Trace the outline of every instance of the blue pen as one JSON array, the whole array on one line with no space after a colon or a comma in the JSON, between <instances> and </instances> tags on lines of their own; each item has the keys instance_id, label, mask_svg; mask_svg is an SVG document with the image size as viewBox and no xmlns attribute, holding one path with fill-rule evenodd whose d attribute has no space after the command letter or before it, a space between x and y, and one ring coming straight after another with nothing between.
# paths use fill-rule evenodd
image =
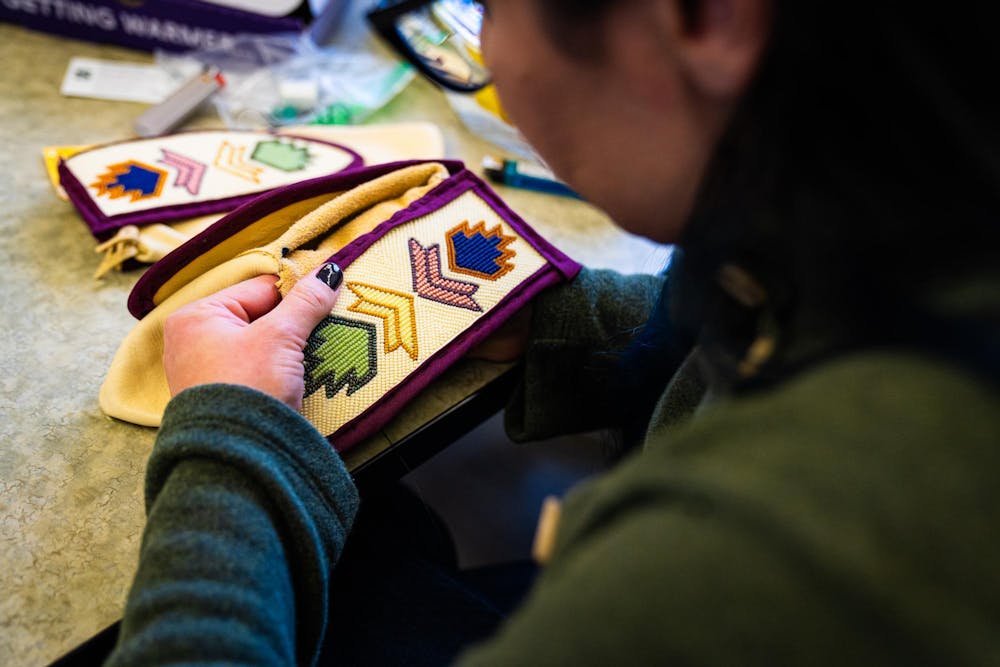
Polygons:
<instances>
[{"instance_id":1,"label":"blue pen","mask_svg":"<svg viewBox=\"0 0 1000 667\"><path fill-rule=\"evenodd\" d=\"M552 173L540 167L522 164L510 159L499 160L490 156L483 158L483 168L486 175L495 182L514 187L582 199L578 194L562 182L556 179Z\"/></svg>"}]
</instances>

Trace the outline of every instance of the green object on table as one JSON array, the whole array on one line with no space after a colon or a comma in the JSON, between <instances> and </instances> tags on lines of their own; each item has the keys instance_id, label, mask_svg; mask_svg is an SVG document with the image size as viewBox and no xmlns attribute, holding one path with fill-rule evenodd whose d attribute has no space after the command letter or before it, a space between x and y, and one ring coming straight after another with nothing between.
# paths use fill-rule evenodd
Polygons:
<instances>
[{"instance_id":1,"label":"green object on table","mask_svg":"<svg viewBox=\"0 0 1000 667\"><path fill-rule=\"evenodd\" d=\"M352 99L342 99L327 105L318 111L309 123L323 125L342 125L362 122L402 91L414 77L413 67L406 63L399 63L388 72L381 80L367 81L365 87L353 90Z\"/></svg>"}]
</instances>

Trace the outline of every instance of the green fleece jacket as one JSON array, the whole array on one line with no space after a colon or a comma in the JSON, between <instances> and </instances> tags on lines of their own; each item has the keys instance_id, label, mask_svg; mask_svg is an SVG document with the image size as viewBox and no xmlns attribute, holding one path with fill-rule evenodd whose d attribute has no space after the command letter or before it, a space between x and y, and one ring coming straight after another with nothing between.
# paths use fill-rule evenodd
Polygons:
<instances>
[{"instance_id":1,"label":"green fleece jacket","mask_svg":"<svg viewBox=\"0 0 1000 667\"><path fill-rule=\"evenodd\" d=\"M995 532L1000 523L1000 400L996 388L942 361L888 348L848 354L810 368L782 384L738 398L719 398L691 413L693 385L680 378L670 383L650 423L644 445L605 475L572 491L564 504L554 555L522 607L490 641L467 652L460 662L471 665L746 664L1000 664L1000 541ZM296 414L263 395L238 387L208 386L185 391L170 404L150 462L147 484L148 526L113 665L174 663L307 664L314 660L326 613L326 580L341 548L358 500L343 465L319 435ZM612 359L646 317L661 288L660 279L585 270L573 283L539 297L524 383L508 413L509 429L520 439L595 428L634 398L618 390Z\"/></svg>"}]
</instances>

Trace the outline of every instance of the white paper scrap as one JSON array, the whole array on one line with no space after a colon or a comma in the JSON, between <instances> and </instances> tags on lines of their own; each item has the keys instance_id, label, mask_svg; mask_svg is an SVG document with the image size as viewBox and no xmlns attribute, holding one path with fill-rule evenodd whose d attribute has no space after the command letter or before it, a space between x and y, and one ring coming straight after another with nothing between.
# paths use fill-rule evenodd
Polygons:
<instances>
[{"instance_id":1,"label":"white paper scrap","mask_svg":"<svg viewBox=\"0 0 1000 667\"><path fill-rule=\"evenodd\" d=\"M197 66L190 72L185 71L169 72L158 65L104 60L91 58L75 57L70 60L60 91L65 96L81 97L155 104L161 102L192 76L197 73Z\"/></svg>"}]
</instances>

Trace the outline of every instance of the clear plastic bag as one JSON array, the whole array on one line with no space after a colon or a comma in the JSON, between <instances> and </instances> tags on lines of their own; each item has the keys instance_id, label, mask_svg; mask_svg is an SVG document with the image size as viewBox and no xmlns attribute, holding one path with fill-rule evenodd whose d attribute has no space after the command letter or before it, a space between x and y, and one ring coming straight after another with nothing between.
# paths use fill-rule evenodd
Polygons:
<instances>
[{"instance_id":1,"label":"clear plastic bag","mask_svg":"<svg viewBox=\"0 0 1000 667\"><path fill-rule=\"evenodd\" d=\"M374 51L336 47L319 47L303 33L269 35L240 35L220 48L199 50L179 55L163 52L156 53L157 63L169 71L189 67L192 61L220 68L226 81L225 87L213 97L213 102L227 127L235 129L255 129L305 123L341 124L359 123L392 99L412 80L414 73L410 66Z\"/></svg>"}]
</instances>

